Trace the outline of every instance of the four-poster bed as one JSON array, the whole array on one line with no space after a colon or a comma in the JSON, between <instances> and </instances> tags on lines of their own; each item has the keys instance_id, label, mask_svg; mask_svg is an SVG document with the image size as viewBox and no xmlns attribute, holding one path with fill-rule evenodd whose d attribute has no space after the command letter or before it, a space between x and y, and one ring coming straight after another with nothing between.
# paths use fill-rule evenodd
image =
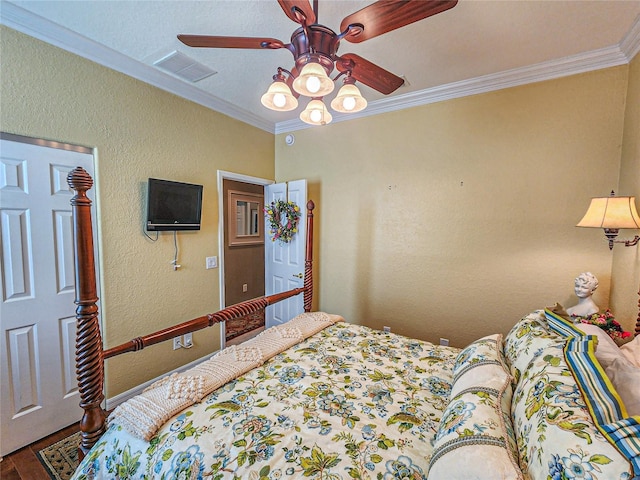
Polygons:
<instances>
[{"instance_id":1,"label":"four-poster bed","mask_svg":"<svg viewBox=\"0 0 640 480\"><path fill-rule=\"evenodd\" d=\"M305 312L311 312L313 285L312 269L313 247L313 201L307 203L307 230L305 268L303 287L273 295L256 298L228 307L215 313L205 315L145 336L136 338L107 350L103 349L98 317L95 263L91 214L91 201L85 193L93 187L93 179L85 170L79 167L73 170L68 177L69 186L77 193L71 201L74 220L74 232L77 318L76 365L78 384L81 401L80 405L84 412L80 425L81 434L80 457L83 457L105 431L106 413L101 405L104 399L104 360L127 352L133 352L158 343L226 321L242 317L263 310L268 306L303 293L303 303Z\"/></svg>"},{"instance_id":2,"label":"four-poster bed","mask_svg":"<svg viewBox=\"0 0 640 480\"><path fill-rule=\"evenodd\" d=\"M69 176L69 185L77 192L72 201L76 247L77 370L83 416L81 422L81 463L73 479L106 478L409 478L566 479L577 467L590 472L594 480L624 480L640 476L640 415L606 377L596 349L598 337L565 320L561 310L541 309L522 317L507 335L495 334L477 340L464 348L445 347L345 322L340 316L311 311L313 203L308 204L304 287L238 304L103 351L98 318L90 208L86 193L93 181L83 169L75 169ZM262 309L283 299L303 294L305 313L282 325L267 330L248 342L222 350L190 370L161 379L138 396L116 407L106 426L103 406L104 360ZM640 314L635 332L640 332Z\"/></svg>"}]
</instances>

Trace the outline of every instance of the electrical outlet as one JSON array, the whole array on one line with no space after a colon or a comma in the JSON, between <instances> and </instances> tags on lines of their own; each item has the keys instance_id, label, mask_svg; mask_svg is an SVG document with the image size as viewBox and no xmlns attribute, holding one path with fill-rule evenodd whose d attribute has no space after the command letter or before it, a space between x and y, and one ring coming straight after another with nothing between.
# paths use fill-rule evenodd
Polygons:
<instances>
[{"instance_id":1,"label":"electrical outlet","mask_svg":"<svg viewBox=\"0 0 640 480\"><path fill-rule=\"evenodd\" d=\"M178 336L180 337L177 337L173 338L173 350L176 350L182 348L181 339L182 337Z\"/></svg>"},{"instance_id":2,"label":"electrical outlet","mask_svg":"<svg viewBox=\"0 0 640 480\"><path fill-rule=\"evenodd\" d=\"M440 345L443 346L449 346L449 339L445 338L440 338Z\"/></svg>"},{"instance_id":3,"label":"electrical outlet","mask_svg":"<svg viewBox=\"0 0 640 480\"><path fill-rule=\"evenodd\" d=\"M388 326L383 326L383 331L387 333L391 332L391 328Z\"/></svg>"},{"instance_id":4,"label":"electrical outlet","mask_svg":"<svg viewBox=\"0 0 640 480\"><path fill-rule=\"evenodd\" d=\"M184 348L190 348L193 346L193 342L192 333L188 333L183 336L183 344Z\"/></svg>"},{"instance_id":5,"label":"electrical outlet","mask_svg":"<svg viewBox=\"0 0 640 480\"><path fill-rule=\"evenodd\" d=\"M242 287L242 291L243 293L248 291L248 284L243 284Z\"/></svg>"}]
</instances>

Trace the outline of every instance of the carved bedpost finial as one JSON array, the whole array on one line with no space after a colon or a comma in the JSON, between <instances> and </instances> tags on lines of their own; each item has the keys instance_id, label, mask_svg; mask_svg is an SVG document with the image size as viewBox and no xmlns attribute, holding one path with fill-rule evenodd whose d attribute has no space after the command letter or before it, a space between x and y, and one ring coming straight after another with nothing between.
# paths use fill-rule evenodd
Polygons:
<instances>
[{"instance_id":1,"label":"carved bedpost finial","mask_svg":"<svg viewBox=\"0 0 640 480\"><path fill-rule=\"evenodd\" d=\"M93 185L93 180L91 176L81 167L77 167L69 173L67 177L67 181L71 189L75 190L79 195L85 196L87 190L91 189Z\"/></svg>"},{"instance_id":2,"label":"carved bedpost finial","mask_svg":"<svg viewBox=\"0 0 640 480\"><path fill-rule=\"evenodd\" d=\"M93 186L93 179L83 168L77 167L68 174L67 181L76 194L70 201L73 213L74 244L76 309L76 372L80 397L80 406L84 411L80 424L81 440L78 452L79 459L83 458L105 430L104 422L105 413L101 406L103 400L104 370L102 360L103 348L98 318L97 295L91 211L91 201L85 193Z\"/></svg>"}]
</instances>

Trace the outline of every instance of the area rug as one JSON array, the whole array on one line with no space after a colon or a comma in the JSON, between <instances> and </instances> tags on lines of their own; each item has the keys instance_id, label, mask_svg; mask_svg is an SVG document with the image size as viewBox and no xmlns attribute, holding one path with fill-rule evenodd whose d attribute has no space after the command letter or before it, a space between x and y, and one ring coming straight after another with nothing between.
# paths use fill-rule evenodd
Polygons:
<instances>
[{"instance_id":1,"label":"area rug","mask_svg":"<svg viewBox=\"0 0 640 480\"><path fill-rule=\"evenodd\" d=\"M49 474L51 479L58 480L68 480L72 475L78 464L78 458L77 451L80 440L80 433L78 432L38 451L37 456Z\"/></svg>"},{"instance_id":2,"label":"area rug","mask_svg":"<svg viewBox=\"0 0 640 480\"><path fill-rule=\"evenodd\" d=\"M260 327L265 326L265 315L263 310L234 320L227 321L225 327L225 337L227 341Z\"/></svg>"}]
</instances>

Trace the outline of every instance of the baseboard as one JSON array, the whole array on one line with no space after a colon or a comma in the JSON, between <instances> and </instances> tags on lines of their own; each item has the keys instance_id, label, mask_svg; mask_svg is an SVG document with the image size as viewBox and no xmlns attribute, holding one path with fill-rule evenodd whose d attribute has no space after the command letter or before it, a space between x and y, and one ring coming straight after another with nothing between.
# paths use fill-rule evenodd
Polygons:
<instances>
[{"instance_id":1,"label":"baseboard","mask_svg":"<svg viewBox=\"0 0 640 480\"><path fill-rule=\"evenodd\" d=\"M168 375L175 373L180 373L193 367L205 360L209 359L215 352L213 354L209 354L164 374L148 381L131 389L121 393L113 397L105 399L105 409L109 411L131 398L143 392L144 389L155 382Z\"/></svg>"}]
</instances>

